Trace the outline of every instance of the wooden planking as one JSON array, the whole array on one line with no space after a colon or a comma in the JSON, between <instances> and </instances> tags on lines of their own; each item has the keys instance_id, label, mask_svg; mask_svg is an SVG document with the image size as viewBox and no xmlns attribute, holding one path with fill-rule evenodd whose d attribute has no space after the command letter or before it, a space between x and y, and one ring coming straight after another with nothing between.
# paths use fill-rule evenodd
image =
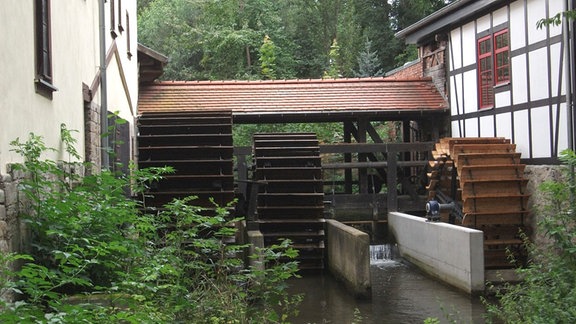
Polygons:
<instances>
[{"instance_id":1,"label":"wooden planking","mask_svg":"<svg viewBox=\"0 0 576 324\"><path fill-rule=\"evenodd\" d=\"M484 180L471 181L465 182L461 184L462 195L463 199L475 197L481 197L502 196L523 194L526 193L526 188L528 181L527 179L516 179L510 180L502 179L498 179L490 181L482 179Z\"/></svg>"},{"instance_id":2,"label":"wooden planking","mask_svg":"<svg viewBox=\"0 0 576 324\"><path fill-rule=\"evenodd\" d=\"M478 212L474 213L466 213L461 225L474 228L479 228L479 226L488 225L499 225L506 224L504 225L517 224L523 224L527 211L513 211L515 212L504 213L506 212L490 213L482 213Z\"/></svg>"},{"instance_id":3,"label":"wooden planking","mask_svg":"<svg viewBox=\"0 0 576 324\"><path fill-rule=\"evenodd\" d=\"M462 208L464 213L487 213L510 212L514 212L526 210L529 195L522 195L514 196L509 195L509 196L486 197L478 198L470 198L463 201Z\"/></svg>"},{"instance_id":4,"label":"wooden planking","mask_svg":"<svg viewBox=\"0 0 576 324\"><path fill-rule=\"evenodd\" d=\"M526 188L528 181L524 176L525 165L519 163L521 154L516 152L516 145L511 144L510 140L503 138L445 138L436 143L432 156L436 159L429 163L432 170L429 174L429 198L434 199L438 190L449 196L453 193L452 187L455 183L457 188L454 199L461 203L464 216L462 220L462 225L484 231L485 247L485 269L511 268L506 250L511 250L516 258L522 259L522 241L519 236L520 231L525 229L525 221L528 214L527 203L529 196L526 192ZM457 172L457 177L452 176L454 166Z\"/></svg>"},{"instance_id":5,"label":"wooden planking","mask_svg":"<svg viewBox=\"0 0 576 324\"><path fill-rule=\"evenodd\" d=\"M318 143L316 135L311 133L264 133L253 135L253 154L255 169L253 173L254 179L261 183L256 197L251 199L256 206L257 225L264 236L266 246L277 243L279 237L288 238L293 242L292 246L300 251L298 258L300 268L324 269L324 235L322 223L324 215L324 199L321 162Z\"/></svg>"},{"instance_id":6,"label":"wooden planking","mask_svg":"<svg viewBox=\"0 0 576 324\"><path fill-rule=\"evenodd\" d=\"M524 178L524 170L527 165L521 164L509 164L507 165L489 165L485 166L481 165L469 166L464 166L457 168L459 179L461 183L477 180L520 180Z\"/></svg>"},{"instance_id":7,"label":"wooden planking","mask_svg":"<svg viewBox=\"0 0 576 324\"><path fill-rule=\"evenodd\" d=\"M510 153L464 153L458 154L453 157L455 163L459 166L489 165L497 165L516 164L520 162L521 153Z\"/></svg>"}]
</instances>

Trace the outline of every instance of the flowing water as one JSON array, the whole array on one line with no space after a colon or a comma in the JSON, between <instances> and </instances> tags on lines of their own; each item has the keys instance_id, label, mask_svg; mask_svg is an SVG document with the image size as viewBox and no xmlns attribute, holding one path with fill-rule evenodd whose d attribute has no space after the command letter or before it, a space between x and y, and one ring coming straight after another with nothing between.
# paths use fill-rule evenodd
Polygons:
<instances>
[{"instance_id":1,"label":"flowing water","mask_svg":"<svg viewBox=\"0 0 576 324\"><path fill-rule=\"evenodd\" d=\"M431 278L400 259L397 250L393 244L371 246L371 262L372 300L357 300L350 295L343 286L328 274L305 275L301 278L292 281L291 291L295 293L305 293L304 299L300 307L300 314L296 319L291 319L291 323L361 323L365 324L388 323L423 323L426 318L438 318L443 323L484 323L482 318L485 310L480 300Z\"/></svg>"}]
</instances>

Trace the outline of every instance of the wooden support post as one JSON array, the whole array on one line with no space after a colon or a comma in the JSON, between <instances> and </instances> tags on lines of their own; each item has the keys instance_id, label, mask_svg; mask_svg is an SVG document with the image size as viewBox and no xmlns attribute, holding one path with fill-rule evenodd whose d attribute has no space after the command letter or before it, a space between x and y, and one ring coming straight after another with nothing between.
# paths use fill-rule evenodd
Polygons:
<instances>
[{"instance_id":1,"label":"wooden support post","mask_svg":"<svg viewBox=\"0 0 576 324\"><path fill-rule=\"evenodd\" d=\"M345 193L350 194L352 193L352 169L347 169L344 171L345 175L345 180L344 189ZM344 128L344 143L351 143L353 126L351 121L345 121L343 126ZM352 153L344 153L344 163L348 163L352 162Z\"/></svg>"},{"instance_id":2,"label":"wooden support post","mask_svg":"<svg viewBox=\"0 0 576 324\"><path fill-rule=\"evenodd\" d=\"M397 152L391 150L388 154L387 163L388 163L387 186L387 200L388 212L394 211L398 211L397 190Z\"/></svg>"},{"instance_id":3,"label":"wooden support post","mask_svg":"<svg viewBox=\"0 0 576 324\"><path fill-rule=\"evenodd\" d=\"M238 187L239 193L241 193L244 197L248 197L247 186L248 174L246 158L248 156L244 155L237 155L237 171Z\"/></svg>"},{"instance_id":4,"label":"wooden support post","mask_svg":"<svg viewBox=\"0 0 576 324\"><path fill-rule=\"evenodd\" d=\"M357 123L358 125L358 134L357 141L360 143L367 143L367 132L369 120L365 118L359 118ZM358 170L359 178L359 192L363 194L368 192L368 184L367 169L363 168ZM362 163L367 161L367 155L364 153L358 153L358 162Z\"/></svg>"}]
</instances>

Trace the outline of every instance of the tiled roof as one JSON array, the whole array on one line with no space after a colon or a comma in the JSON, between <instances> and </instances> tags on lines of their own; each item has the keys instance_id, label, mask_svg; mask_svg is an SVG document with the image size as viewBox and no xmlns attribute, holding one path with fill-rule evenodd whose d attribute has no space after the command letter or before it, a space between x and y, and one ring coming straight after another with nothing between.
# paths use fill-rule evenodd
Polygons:
<instances>
[{"instance_id":1,"label":"tiled roof","mask_svg":"<svg viewBox=\"0 0 576 324\"><path fill-rule=\"evenodd\" d=\"M380 78L358 78L352 79L281 80L265 81L166 81L142 86L140 90L139 107L139 114L154 112L182 112L231 110L234 116L247 119L251 116L280 115L286 116L292 114L323 119L319 116L331 116L335 119L339 116L355 114L386 115L394 114L431 113L444 112L447 108L447 103L439 93L430 79L399 80Z\"/></svg>"}]
</instances>

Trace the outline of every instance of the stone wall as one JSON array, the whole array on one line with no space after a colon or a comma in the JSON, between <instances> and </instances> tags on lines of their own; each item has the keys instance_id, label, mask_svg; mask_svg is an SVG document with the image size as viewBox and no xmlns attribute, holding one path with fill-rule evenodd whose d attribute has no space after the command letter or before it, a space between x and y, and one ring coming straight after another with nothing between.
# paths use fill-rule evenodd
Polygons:
<instances>
[{"instance_id":1,"label":"stone wall","mask_svg":"<svg viewBox=\"0 0 576 324\"><path fill-rule=\"evenodd\" d=\"M102 156L101 151L101 122L100 115L101 117L100 107L93 103L85 103L84 113L85 127L85 160L93 165L92 170L87 170L88 173L94 172L100 169Z\"/></svg>"},{"instance_id":2,"label":"stone wall","mask_svg":"<svg viewBox=\"0 0 576 324\"><path fill-rule=\"evenodd\" d=\"M566 181L566 177L562 171L565 166L557 165L528 165L525 170L525 175L529 180L527 190L531 196L528 203L528 206L531 212L526 222L532 229L531 240L538 245L550 243L549 242L542 230L537 227L537 224L539 220L546 216L542 211L547 202L546 197L540 193L539 188L542 183L546 181Z\"/></svg>"},{"instance_id":3,"label":"stone wall","mask_svg":"<svg viewBox=\"0 0 576 324\"><path fill-rule=\"evenodd\" d=\"M14 170L8 165L8 174L0 175L0 253L17 252L22 252L26 250L28 234L20 220L19 214L20 212L20 206L24 200L19 193L18 186L24 175L20 172Z\"/></svg>"}]
</instances>

